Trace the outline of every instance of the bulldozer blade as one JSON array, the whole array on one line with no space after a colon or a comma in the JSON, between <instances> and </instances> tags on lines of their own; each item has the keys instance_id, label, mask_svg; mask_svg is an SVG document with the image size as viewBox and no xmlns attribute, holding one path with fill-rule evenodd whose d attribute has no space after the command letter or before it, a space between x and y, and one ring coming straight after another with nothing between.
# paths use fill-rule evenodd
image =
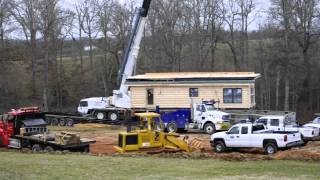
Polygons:
<instances>
[{"instance_id":1,"label":"bulldozer blade","mask_svg":"<svg viewBox=\"0 0 320 180\"><path fill-rule=\"evenodd\" d=\"M192 149L200 150L204 150L204 145L203 140L202 140L198 138L195 138L191 140L188 144Z\"/></svg>"}]
</instances>

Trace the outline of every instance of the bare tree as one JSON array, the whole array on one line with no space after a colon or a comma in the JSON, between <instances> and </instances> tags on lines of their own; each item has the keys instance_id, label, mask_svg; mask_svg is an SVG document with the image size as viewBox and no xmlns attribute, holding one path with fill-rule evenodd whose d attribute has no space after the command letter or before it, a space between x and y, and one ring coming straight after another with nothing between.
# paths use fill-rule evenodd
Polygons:
<instances>
[{"instance_id":1,"label":"bare tree","mask_svg":"<svg viewBox=\"0 0 320 180\"><path fill-rule=\"evenodd\" d=\"M239 19L240 8L239 7L236 0L226 0L224 3L224 11L225 13L224 20L228 28L228 35L225 39L224 41L226 42L229 47L232 53L233 57L234 67L236 71L239 71L241 68L241 63L238 58L238 54L237 45L236 32Z\"/></svg>"},{"instance_id":2,"label":"bare tree","mask_svg":"<svg viewBox=\"0 0 320 180\"><path fill-rule=\"evenodd\" d=\"M22 30L28 47L30 50L31 69L32 77L31 83L32 95L34 96L36 93L36 74L37 70L36 68L37 50L36 52L37 44L37 33L39 30L38 24L39 10L38 12L39 1L29 0L16 0L11 3L11 14L12 14Z\"/></svg>"}]
</instances>

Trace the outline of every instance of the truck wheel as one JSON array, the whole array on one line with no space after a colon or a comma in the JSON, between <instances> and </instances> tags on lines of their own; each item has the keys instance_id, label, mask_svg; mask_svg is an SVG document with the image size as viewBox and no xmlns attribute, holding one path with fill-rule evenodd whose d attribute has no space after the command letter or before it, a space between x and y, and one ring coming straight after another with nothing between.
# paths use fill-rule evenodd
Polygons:
<instances>
[{"instance_id":1,"label":"truck wheel","mask_svg":"<svg viewBox=\"0 0 320 180\"><path fill-rule=\"evenodd\" d=\"M45 152L53 152L54 150L54 148L50 146L46 146L44 149Z\"/></svg>"},{"instance_id":2,"label":"truck wheel","mask_svg":"<svg viewBox=\"0 0 320 180\"><path fill-rule=\"evenodd\" d=\"M106 113L104 112L99 111L95 112L94 118L95 117L100 120L106 119Z\"/></svg>"},{"instance_id":3,"label":"truck wheel","mask_svg":"<svg viewBox=\"0 0 320 180\"><path fill-rule=\"evenodd\" d=\"M275 144L273 143L267 143L264 148L265 149L265 153L267 153L269 155L273 154L277 152L277 148Z\"/></svg>"},{"instance_id":4,"label":"truck wheel","mask_svg":"<svg viewBox=\"0 0 320 180\"><path fill-rule=\"evenodd\" d=\"M59 120L57 118L53 118L51 121L51 125L53 126L57 126L59 124Z\"/></svg>"},{"instance_id":5,"label":"truck wheel","mask_svg":"<svg viewBox=\"0 0 320 180\"><path fill-rule=\"evenodd\" d=\"M74 123L73 119L67 119L66 124L66 126L71 127L75 126L74 125Z\"/></svg>"},{"instance_id":6,"label":"truck wheel","mask_svg":"<svg viewBox=\"0 0 320 180\"><path fill-rule=\"evenodd\" d=\"M45 123L46 121L47 125L49 125L53 122L51 122L51 118L47 118L49 117L45 118Z\"/></svg>"},{"instance_id":7,"label":"truck wheel","mask_svg":"<svg viewBox=\"0 0 320 180\"><path fill-rule=\"evenodd\" d=\"M66 120L64 119L60 119L59 122L60 127L61 126L65 126L66 124Z\"/></svg>"},{"instance_id":8,"label":"truck wheel","mask_svg":"<svg viewBox=\"0 0 320 180\"><path fill-rule=\"evenodd\" d=\"M204 129L205 133L210 134L210 135L215 133L216 131L215 125L212 123L207 123L206 125L205 123Z\"/></svg>"},{"instance_id":9,"label":"truck wheel","mask_svg":"<svg viewBox=\"0 0 320 180\"><path fill-rule=\"evenodd\" d=\"M42 147L38 144L34 144L31 149L33 153L34 152L41 152L42 151Z\"/></svg>"},{"instance_id":10,"label":"truck wheel","mask_svg":"<svg viewBox=\"0 0 320 180\"><path fill-rule=\"evenodd\" d=\"M225 151L225 145L223 141L218 141L214 143L214 148L215 152L220 153Z\"/></svg>"},{"instance_id":11,"label":"truck wheel","mask_svg":"<svg viewBox=\"0 0 320 180\"><path fill-rule=\"evenodd\" d=\"M108 117L110 120L114 121L118 120L118 113L116 112L109 112Z\"/></svg>"},{"instance_id":12,"label":"truck wheel","mask_svg":"<svg viewBox=\"0 0 320 180\"><path fill-rule=\"evenodd\" d=\"M178 130L176 123L175 122L171 122L167 125L167 129L169 133L177 132L177 128Z\"/></svg>"}]
</instances>

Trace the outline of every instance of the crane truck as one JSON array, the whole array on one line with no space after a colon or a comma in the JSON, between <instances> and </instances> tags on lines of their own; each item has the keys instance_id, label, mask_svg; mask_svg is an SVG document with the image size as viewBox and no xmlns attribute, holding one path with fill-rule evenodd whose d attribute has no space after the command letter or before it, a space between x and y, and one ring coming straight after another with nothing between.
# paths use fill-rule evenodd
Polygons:
<instances>
[{"instance_id":1,"label":"crane truck","mask_svg":"<svg viewBox=\"0 0 320 180\"><path fill-rule=\"evenodd\" d=\"M125 83L127 78L133 75L140 48L140 43L142 39L144 30L151 1L152 0L144 0L142 5L140 8L136 8L132 22L132 28L130 34L129 40L127 45L125 51L123 58L121 67L118 73L118 77L117 81L119 85L119 89L113 91L113 96L106 98L93 98L85 99L81 100L78 108L78 112L85 114L89 114L98 119L107 119L115 121L119 119L123 119L126 110L131 109L131 103L129 91L128 87ZM105 107L97 106L95 104L103 105L104 103ZM93 104L91 101L97 102ZM90 109L89 104L91 107Z\"/></svg>"}]
</instances>

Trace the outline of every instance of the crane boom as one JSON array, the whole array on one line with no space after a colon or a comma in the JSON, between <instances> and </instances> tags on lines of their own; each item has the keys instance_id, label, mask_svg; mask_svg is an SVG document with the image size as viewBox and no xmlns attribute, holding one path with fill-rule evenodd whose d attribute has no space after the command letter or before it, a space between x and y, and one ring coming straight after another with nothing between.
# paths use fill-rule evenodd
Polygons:
<instances>
[{"instance_id":1,"label":"crane boom","mask_svg":"<svg viewBox=\"0 0 320 180\"><path fill-rule=\"evenodd\" d=\"M125 53L123 57L122 65L118 73L118 79L119 89L113 91L113 94L111 104L116 107L123 108L130 108L131 104L130 99L128 92L128 87L125 83L127 78L133 75L139 52L140 47L140 43L142 39L145 25L151 1L152 0L144 0L142 6L136 9L132 23L132 27L129 40L125 50Z\"/></svg>"}]
</instances>

